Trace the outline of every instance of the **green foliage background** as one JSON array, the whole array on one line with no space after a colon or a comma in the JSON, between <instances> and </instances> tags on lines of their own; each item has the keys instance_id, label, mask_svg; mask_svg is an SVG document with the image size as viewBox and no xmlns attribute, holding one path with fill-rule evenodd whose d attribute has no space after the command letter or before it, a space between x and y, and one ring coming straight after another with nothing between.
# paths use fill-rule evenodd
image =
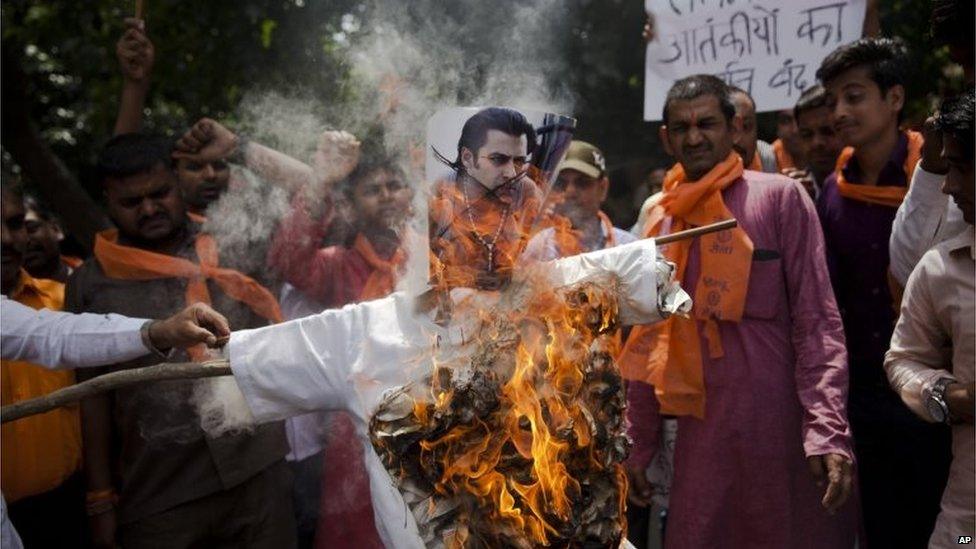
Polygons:
<instances>
[{"instance_id":1,"label":"green foliage background","mask_svg":"<svg viewBox=\"0 0 976 549\"><path fill-rule=\"evenodd\" d=\"M149 128L169 134L179 132L202 115L233 121L239 104L246 91L262 89L311 97L322 107L345 100L353 92L347 85L349 69L342 54L370 16L369 3L352 0L210 0L203 2L147 0L147 26L157 49L152 88L146 114ZM134 1L102 0L39 2L13 0L2 3L2 47L15 49L29 78L30 115L46 141L91 192L95 190L89 172L96 151L112 130L121 83L113 48L122 28L122 18L132 13ZM643 94L643 2L639 0L565 0L562 5L569 25L563 43L571 68L553 78L574 93L581 137L599 144L605 151L614 181L611 210L618 212L618 222L627 222L630 192L650 166L666 161L657 141L655 125L641 121ZM923 119L938 91L959 87L960 77L944 72L948 57L944 49L934 47L928 35L928 0L881 0L882 33L902 36L913 48L915 76L910 87L909 121L916 123ZM519 3L514 0L492 0L490 10L511 10ZM450 1L445 0L443 17L462 19L473 15L452 10ZM764 117L760 125L768 139L773 128L771 118ZM16 171L8 156L4 153L5 168ZM526 56L533 52L527 40Z\"/></svg>"}]
</instances>

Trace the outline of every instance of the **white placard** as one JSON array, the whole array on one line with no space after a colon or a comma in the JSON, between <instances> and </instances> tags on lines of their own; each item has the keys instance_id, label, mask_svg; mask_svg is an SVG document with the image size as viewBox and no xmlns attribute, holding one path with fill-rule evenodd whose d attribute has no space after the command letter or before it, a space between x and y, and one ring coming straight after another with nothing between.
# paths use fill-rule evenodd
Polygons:
<instances>
[{"instance_id":1,"label":"white placard","mask_svg":"<svg viewBox=\"0 0 976 549\"><path fill-rule=\"evenodd\" d=\"M861 37L866 6L865 0L645 0L645 9L655 16L656 39L648 44L646 52L644 119L651 121L661 120L664 101L668 90L675 80L694 74L710 73L750 92L756 102L759 112L792 108L801 92L816 82L815 73L824 57L839 46Z\"/></svg>"}]
</instances>

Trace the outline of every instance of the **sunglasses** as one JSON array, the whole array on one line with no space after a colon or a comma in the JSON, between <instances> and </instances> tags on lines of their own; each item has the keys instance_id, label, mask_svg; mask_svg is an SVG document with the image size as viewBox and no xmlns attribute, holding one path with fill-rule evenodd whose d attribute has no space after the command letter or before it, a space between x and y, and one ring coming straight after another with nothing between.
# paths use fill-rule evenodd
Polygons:
<instances>
[{"instance_id":1,"label":"sunglasses","mask_svg":"<svg viewBox=\"0 0 976 549\"><path fill-rule=\"evenodd\" d=\"M528 161L528 156L512 156L499 153L493 153L489 155L478 157L486 159L496 167L505 167L510 161L517 171L522 169Z\"/></svg>"}]
</instances>

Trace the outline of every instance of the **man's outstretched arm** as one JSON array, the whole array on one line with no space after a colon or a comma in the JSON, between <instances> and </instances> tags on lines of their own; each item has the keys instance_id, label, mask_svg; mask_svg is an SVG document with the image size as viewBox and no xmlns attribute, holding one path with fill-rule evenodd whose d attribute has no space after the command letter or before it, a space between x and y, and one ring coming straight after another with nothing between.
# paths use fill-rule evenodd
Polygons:
<instances>
[{"instance_id":1,"label":"man's outstretched arm","mask_svg":"<svg viewBox=\"0 0 976 549\"><path fill-rule=\"evenodd\" d=\"M4 359L24 360L52 368L79 368L127 361L155 351L166 351L172 348L183 348L202 343L215 346L217 339L230 335L227 319L203 303L195 304L164 320L137 319L114 314L71 313L47 310L35 310L0 295L0 317L2 321L0 332L0 350Z\"/></svg>"}]
</instances>

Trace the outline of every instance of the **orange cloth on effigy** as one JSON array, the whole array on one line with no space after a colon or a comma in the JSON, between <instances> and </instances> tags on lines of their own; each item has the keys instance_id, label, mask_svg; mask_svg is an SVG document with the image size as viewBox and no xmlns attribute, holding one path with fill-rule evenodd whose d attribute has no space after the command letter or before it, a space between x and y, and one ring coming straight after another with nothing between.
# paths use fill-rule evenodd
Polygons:
<instances>
[{"instance_id":1,"label":"orange cloth on effigy","mask_svg":"<svg viewBox=\"0 0 976 549\"><path fill-rule=\"evenodd\" d=\"M782 171L782 170L796 167L796 163L795 161L785 146L781 139L776 139L772 144L773 149L775 156L778 170Z\"/></svg>"},{"instance_id":2,"label":"orange cloth on effigy","mask_svg":"<svg viewBox=\"0 0 976 549\"><path fill-rule=\"evenodd\" d=\"M0 430L0 489L9 503L23 498L44 493L56 488L82 466L82 447L78 404L75 404L3 424ZM0 401L4 406L28 399L41 396L74 384L75 378L73 370L53 370L24 361L2 360L0 364ZM21 271L18 287L8 296L13 300L36 309L62 310L64 298L64 284L52 280L36 279Z\"/></svg>"},{"instance_id":3,"label":"orange cloth on effigy","mask_svg":"<svg viewBox=\"0 0 976 549\"><path fill-rule=\"evenodd\" d=\"M758 149L754 154L752 159L748 166L744 168L754 171L763 171L762 161L758 151Z\"/></svg>"},{"instance_id":4,"label":"orange cloth on effigy","mask_svg":"<svg viewBox=\"0 0 976 549\"><path fill-rule=\"evenodd\" d=\"M572 228L568 219L560 216L552 227L554 232L554 240L560 257L568 257L581 254L589 250L584 250L581 241L582 236L581 232ZM604 248L610 248L615 246L616 242L613 223L607 215L602 211L598 211L597 214L601 224L603 234L607 236Z\"/></svg>"},{"instance_id":5,"label":"orange cloth on effigy","mask_svg":"<svg viewBox=\"0 0 976 549\"><path fill-rule=\"evenodd\" d=\"M835 167L837 189L842 196L854 200L896 208L900 206L908 191L908 186L878 185L866 185L847 182L843 174L843 170L855 153L855 149L851 147L846 147L839 156ZM906 180L910 182L916 165L921 157L921 151L924 139L920 133L909 130L904 133L908 139L907 148L907 153L903 168L906 174Z\"/></svg>"},{"instance_id":6,"label":"orange cloth on effigy","mask_svg":"<svg viewBox=\"0 0 976 549\"><path fill-rule=\"evenodd\" d=\"M134 280L149 280L163 278L187 278L186 293L186 305L201 302L211 305L210 294L205 280L212 279L226 295L245 304L257 315L276 323L281 322L282 318L278 302L270 292L255 280L235 270L219 267L217 245L212 236L204 233L197 234L195 245L199 264L183 258L118 244L118 230L112 229L97 233L94 254L107 277ZM190 354L196 359L201 352L195 347Z\"/></svg>"},{"instance_id":7,"label":"orange cloth on effigy","mask_svg":"<svg viewBox=\"0 0 976 549\"><path fill-rule=\"evenodd\" d=\"M389 260L382 259L375 251L371 243L363 234L359 233L354 240L353 247L373 270L367 279L360 295L360 300L365 301L377 299L386 296L395 289L398 269L406 262L406 255L402 248L398 248Z\"/></svg>"},{"instance_id":8,"label":"orange cloth on effigy","mask_svg":"<svg viewBox=\"0 0 976 549\"><path fill-rule=\"evenodd\" d=\"M699 328L701 321L711 358L724 356L717 320L740 322L743 313L752 260L753 243L742 228L737 228L671 244L663 248L663 254L677 265L676 280L682 280L686 269L691 245L697 240L701 261L701 271L694 297L693 318L672 317L657 325L636 327L627 341L620 360L621 367L628 378L646 381L654 386L663 414L704 416L705 394ZM677 164L666 175L661 200L650 210L644 236L661 236L666 218L672 219L668 233L732 218L720 192L742 177L743 167L741 158L734 152L697 181L688 182L682 165Z\"/></svg>"}]
</instances>

